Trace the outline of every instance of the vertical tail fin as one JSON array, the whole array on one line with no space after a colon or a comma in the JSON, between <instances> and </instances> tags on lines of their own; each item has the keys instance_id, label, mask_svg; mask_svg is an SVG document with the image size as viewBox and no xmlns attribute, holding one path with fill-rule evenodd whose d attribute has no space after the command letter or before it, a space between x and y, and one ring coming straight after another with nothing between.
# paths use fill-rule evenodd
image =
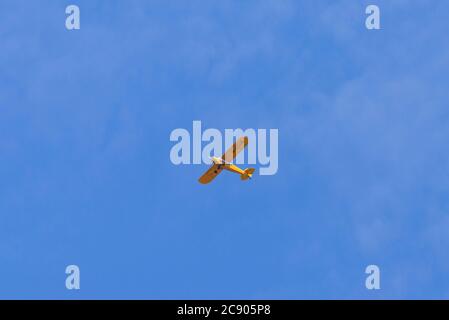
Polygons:
<instances>
[{"instance_id":1,"label":"vertical tail fin","mask_svg":"<svg viewBox=\"0 0 449 320\"><path fill-rule=\"evenodd\" d=\"M241 180L246 180L251 178L253 173L254 173L255 169L253 168L248 168L246 169L245 169L243 174L241 174Z\"/></svg>"}]
</instances>

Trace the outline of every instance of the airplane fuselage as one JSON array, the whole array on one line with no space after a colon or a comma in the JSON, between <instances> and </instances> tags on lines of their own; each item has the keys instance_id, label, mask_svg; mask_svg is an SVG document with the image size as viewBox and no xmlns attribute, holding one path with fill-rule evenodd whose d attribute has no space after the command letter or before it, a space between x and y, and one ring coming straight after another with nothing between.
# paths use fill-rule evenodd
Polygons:
<instances>
[{"instance_id":1,"label":"airplane fuselage","mask_svg":"<svg viewBox=\"0 0 449 320\"><path fill-rule=\"evenodd\" d=\"M244 170L243 170L237 166L231 163L226 162L224 159L216 157L212 157L211 159L214 164L218 165L218 169L224 169L232 172L237 173L241 175L245 173Z\"/></svg>"}]
</instances>

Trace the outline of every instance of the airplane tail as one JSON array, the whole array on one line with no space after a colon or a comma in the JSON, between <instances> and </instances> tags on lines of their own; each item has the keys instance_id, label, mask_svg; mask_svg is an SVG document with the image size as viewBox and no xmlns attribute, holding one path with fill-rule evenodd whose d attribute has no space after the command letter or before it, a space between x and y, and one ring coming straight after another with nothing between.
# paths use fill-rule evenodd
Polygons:
<instances>
[{"instance_id":1,"label":"airplane tail","mask_svg":"<svg viewBox=\"0 0 449 320\"><path fill-rule=\"evenodd\" d=\"M245 169L243 174L241 174L241 180L244 180L251 179L253 172L254 174L255 169L253 168L248 168L246 169Z\"/></svg>"}]
</instances>

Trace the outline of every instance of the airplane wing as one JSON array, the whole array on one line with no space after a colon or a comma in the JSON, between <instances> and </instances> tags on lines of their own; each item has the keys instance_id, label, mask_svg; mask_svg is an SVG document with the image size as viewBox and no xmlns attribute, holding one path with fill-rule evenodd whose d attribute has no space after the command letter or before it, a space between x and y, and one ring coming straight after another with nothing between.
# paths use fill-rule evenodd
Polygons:
<instances>
[{"instance_id":1,"label":"airplane wing","mask_svg":"<svg viewBox=\"0 0 449 320\"><path fill-rule=\"evenodd\" d=\"M249 137L245 136L240 138L223 154L221 158L227 162L231 162L237 155L240 152L247 146L248 142L248 138Z\"/></svg>"},{"instance_id":2,"label":"airplane wing","mask_svg":"<svg viewBox=\"0 0 449 320\"><path fill-rule=\"evenodd\" d=\"M217 164L213 164L199 179L199 182L203 184L206 184L212 181L223 169L224 168L221 168L219 169Z\"/></svg>"}]
</instances>

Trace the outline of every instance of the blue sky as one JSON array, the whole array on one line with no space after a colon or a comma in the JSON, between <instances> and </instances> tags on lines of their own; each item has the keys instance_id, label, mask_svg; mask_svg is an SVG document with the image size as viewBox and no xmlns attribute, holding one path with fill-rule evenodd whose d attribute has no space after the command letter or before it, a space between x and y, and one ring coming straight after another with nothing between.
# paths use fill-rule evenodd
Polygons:
<instances>
[{"instance_id":1,"label":"blue sky","mask_svg":"<svg viewBox=\"0 0 449 320\"><path fill-rule=\"evenodd\" d=\"M77 299L251 298L322 299L449 298L449 108L448 1L282 1L274 0L252 1L43 1L5 0L0 6L0 298ZM244 184L234 175L224 173L207 187L196 182L206 165L174 166L170 161L170 132L176 128L191 128L193 120L201 120L204 128L279 128L279 170L275 176L258 176ZM365 27L365 7L373 2L381 8L381 31L368 31ZM81 8L81 31L65 30L65 6L74 3ZM381 269L381 291L365 290L365 266L376 263ZM81 291L65 289L65 266L76 263L81 268Z\"/></svg>"}]
</instances>

